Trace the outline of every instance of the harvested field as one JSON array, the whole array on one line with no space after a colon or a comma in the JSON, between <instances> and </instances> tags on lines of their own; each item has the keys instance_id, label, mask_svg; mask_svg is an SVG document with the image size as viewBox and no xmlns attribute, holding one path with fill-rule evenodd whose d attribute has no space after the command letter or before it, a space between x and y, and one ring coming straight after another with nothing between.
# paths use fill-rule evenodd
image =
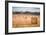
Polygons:
<instances>
[{"instance_id":1,"label":"harvested field","mask_svg":"<svg viewBox=\"0 0 46 35\"><path fill-rule=\"evenodd\" d=\"M40 15L36 15L28 14L14 14L12 17L12 22L13 28L17 28L24 27L40 27Z\"/></svg>"}]
</instances>

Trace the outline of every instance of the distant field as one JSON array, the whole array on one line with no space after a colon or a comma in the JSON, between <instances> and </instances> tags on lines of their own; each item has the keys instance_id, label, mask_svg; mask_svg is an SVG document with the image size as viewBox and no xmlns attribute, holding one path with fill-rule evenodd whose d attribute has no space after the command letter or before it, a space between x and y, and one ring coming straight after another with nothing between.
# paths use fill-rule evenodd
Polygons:
<instances>
[{"instance_id":1,"label":"distant field","mask_svg":"<svg viewBox=\"0 0 46 35\"><path fill-rule=\"evenodd\" d=\"M26 14L14 14L12 17L12 22L13 28L25 27L40 27L40 15L36 15Z\"/></svg>"}]
</instances>

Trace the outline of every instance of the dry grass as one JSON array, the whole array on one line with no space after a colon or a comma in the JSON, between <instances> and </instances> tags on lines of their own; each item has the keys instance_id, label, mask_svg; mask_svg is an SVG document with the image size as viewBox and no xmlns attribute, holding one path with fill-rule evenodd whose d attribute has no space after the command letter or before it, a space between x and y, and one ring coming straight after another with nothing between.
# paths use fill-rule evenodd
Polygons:
<instances>
[{"instance_id":1,"label":"dry grass","mask_svg":"<svg viewBox=\"0 0 46 35\"><path fill-rule=\"evenodd\" d=\"M25 14L16 14L12 16L13 28L20 27L39 27L40 25L40 16L39 15L35 15Z\"/></svg>"}]
</instances>

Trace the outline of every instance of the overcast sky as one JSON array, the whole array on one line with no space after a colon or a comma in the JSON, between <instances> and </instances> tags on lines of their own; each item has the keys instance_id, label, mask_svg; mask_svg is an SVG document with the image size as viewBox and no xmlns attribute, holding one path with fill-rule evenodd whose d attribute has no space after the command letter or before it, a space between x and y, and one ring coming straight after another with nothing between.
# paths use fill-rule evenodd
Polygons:
<instances>
[{"instance_id":1,"label":"overcast sky","mask_svg":"<svg viewBox=\"0 0 46 35\"><path fill-rule=\"evenodd\" d=\"M40 8L30 7L12 7L12 11L14 12L18 11L16 12L27 12L25 11L34 12L40 12Z\"/></svg>"}]
</instances>

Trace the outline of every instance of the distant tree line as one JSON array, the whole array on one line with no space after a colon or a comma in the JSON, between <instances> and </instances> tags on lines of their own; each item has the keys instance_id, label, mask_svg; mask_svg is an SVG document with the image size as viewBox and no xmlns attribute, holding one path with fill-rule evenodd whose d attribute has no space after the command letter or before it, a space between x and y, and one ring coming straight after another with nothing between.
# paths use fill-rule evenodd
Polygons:
<instances>
[{"instance_id":1,"label":"distant tree line","mask_svg":"<svg viewBox=\"0 0 46 35\"><path fill-rule=\"evenodd\" d=\"M13 14L31 14L36 15L40 15L40 12L31 12L28 11L24 12L13 12Z\"/></svg>"}]
</instances>

